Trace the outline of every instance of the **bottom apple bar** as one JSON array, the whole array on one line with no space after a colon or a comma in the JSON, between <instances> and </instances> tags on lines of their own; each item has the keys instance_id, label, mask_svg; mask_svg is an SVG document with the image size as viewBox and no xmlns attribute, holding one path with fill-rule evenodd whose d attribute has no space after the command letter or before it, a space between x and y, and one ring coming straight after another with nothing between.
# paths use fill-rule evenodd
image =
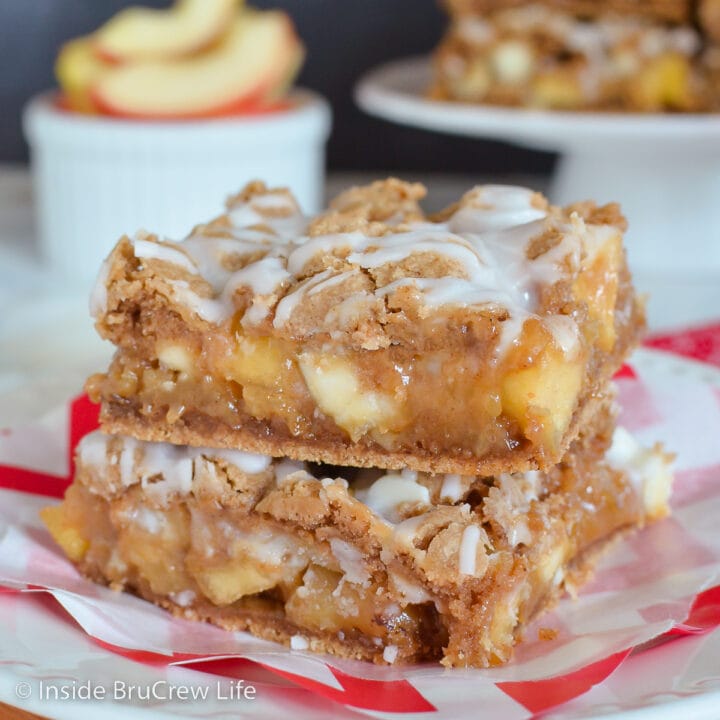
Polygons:
<instances>
[{"instance_id":1,"label":"bottom apple bar","mask_svg":"<svg viewBox=\"0 0 720 720\"><path fill-rule=\"evenodd\" d=\"M299 648L386 663L438 660L449 666L488 666L507 661L525 625L567 590L572 591L587 578L600 551L622 533L666 514L671 481L668 458L659 448L645 450L622 428L616 430L609 451L599 436L574 445L562 463L547 471L483 478L314 466L234 451L140 442L127 437L90 434L79 445L76 477L61 504L43 509L43 518L58 544L88 578L132 592L186 618L209 621L229 630L242 630Z\"/></svg>"}]
</instances>

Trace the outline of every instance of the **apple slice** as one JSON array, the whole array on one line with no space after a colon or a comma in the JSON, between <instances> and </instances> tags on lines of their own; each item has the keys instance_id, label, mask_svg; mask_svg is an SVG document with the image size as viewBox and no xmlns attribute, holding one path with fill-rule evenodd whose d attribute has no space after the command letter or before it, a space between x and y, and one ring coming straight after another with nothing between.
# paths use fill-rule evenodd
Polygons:
<instances>
[{"instance_id":1,"label":"apple slice","mask_svg":"<svg viewBox=\"0 0 720 720\"><path fill-rule=\"evenodd\" d=\"M95 36L95 50L103 58L115 61L138 61L177 58L195 53L205 49L221 37L241 4L240 0L178 0L172 8L165 10L158 10L140 7L131 7L117 14L98 30Z\"/></svg>"},{"instance_id":2,"label":"apple slice","mask_svg":"<svg viewBox=\"0 0 720 720\"><path fill-rule=\"evenodd\" d=\"M64 105L69 109L80 112L91 113L98 111L91 97L91 87L113 66L98 58L93 49L93 39L89 37L82 37L63 44L55 65L55 74L62 91Z\"/></svg>"},{"instance_id":3,"label":"apple slice","mask_svg":"<svg viewBox=\"0 0 720 720\"><path fill-rule=\"evenodd\" d=\"M238 113L256 108L263 103L274 99L278 88L287 84L289 75L298 68L303 49L289 17L284 12L247 10L231 25L222 43L202 55L177 61L135 63L118 67L100 78L92 93L93 98L102 111L110 115L150 119L208 117Z\"/></svg>"}]
</instances>

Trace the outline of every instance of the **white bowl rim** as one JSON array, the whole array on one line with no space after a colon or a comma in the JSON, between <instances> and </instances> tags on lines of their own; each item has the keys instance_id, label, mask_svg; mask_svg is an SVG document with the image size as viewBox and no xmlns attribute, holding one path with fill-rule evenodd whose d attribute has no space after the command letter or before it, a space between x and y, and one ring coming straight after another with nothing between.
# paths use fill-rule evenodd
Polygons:
<instances>
[{"instance_id":1,"label":"white bowl rim","mask_svg":"<svg viewBox=\"0 0 720 720\"><path fill-rule=\"evenodd\" d=\"M208 118L167 120L150 120L78 113L57 107L55 102L59 91L55 89L39 93L30 99L23 110L23 128L26 139L32 144L38 132L51 128L64 133L95 133L102 132L124 137L153 135L167 137L168 133L173 136L196 135L201 132L219 133L244 131L283 132L306 127L315 129L324 141L329 134L331 123L331 109L327 100L317 92L304 88L294 88L287 97L291 104L287 107L266 113Z\"/></svg>"}]
</instances>

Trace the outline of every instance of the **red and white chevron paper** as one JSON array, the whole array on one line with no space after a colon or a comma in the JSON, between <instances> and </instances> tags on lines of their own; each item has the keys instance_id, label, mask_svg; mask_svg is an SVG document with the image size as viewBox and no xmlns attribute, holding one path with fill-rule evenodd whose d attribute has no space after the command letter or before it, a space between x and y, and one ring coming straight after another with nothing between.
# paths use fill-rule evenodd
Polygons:
<instances>
[{"instance_id":1,"label":"red and white chevron paper","mask_svg":"<svg viewBox=\"0 0 720 720\"><path fill-rule=\"evenodd\" d=\"M607 557L595 579L575 601L568 599L528 631L511 664L488 670L448 670L432 665L405 668L379 667L289 650L242 633L227 633L207 625L181 621L136 598L94 585L81 578L56 548L38 520L37 509L61 496L72 474L72 447L97 424L97 411L84 396L52 412L34 425L0 430L0 586L0 635L3 639L2 662L30 678L69 676L84 680L102 670L108 676L182 679L198 683L209 677L254 679L259 695L250 715L263 718L292 713L300 720L306 717L430 717L475 718L481 708L485 717L529 718L554 708L553 717L574 717L702 696L720 690L720 527L720 383L703 380L693 368L664 354L644 352L619 375L623 424L648 444L660 440L678 454L673 516L624 541ZM229 707L211 698L193 706L193 717L208 717ZM537 627L552 627L558 634L552 641L538 639ZM183 704L159 703L165 711L184 715ZM698 341L685 339L676 342L697 349Z\"/></svg>"}]
</instances>

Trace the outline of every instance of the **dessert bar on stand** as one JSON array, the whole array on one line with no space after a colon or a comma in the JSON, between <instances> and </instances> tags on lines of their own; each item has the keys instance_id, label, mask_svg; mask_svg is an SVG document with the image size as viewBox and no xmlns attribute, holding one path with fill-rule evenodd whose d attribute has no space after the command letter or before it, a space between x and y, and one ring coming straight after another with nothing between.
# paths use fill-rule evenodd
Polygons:
<instances>
[{"instance_id":1,"label":"dessert bar on stand","mask_svg":"<svg viewBox=\"0 0 720 720\"><path fill-rule=\"evenodd\" d=\"M181 616L249 632L299 648L386 663L438 660L449 666L488 666L507 661L526 624L590 577L596 557L621 535L667 514L671 482L670 457L658 446L645 450L617 423L612 377L644 332L644 312L633 290L622 244L625 221L617 206L586 202L559 209L528 189L497 186L477 186L437 216L427 217L420 205L423 187L392 179L344 192L316 217L303 216L290 192L252 183L230 201L225 215L197 228L181 243L146 234L122 238L101 269L92 300L98 331L118 347L109 370L88 380L90 396L102 403L101 432L87 436L77 449L76 476L61 505L44 510L44 521L67 555L87 577L139 595Z\"/></svg>"},{"instance_id":2,"label":"dessert bar on stand","mask_svg":"<svg viewBox=\"0 0 720 720\"><path fill-rule=\"evenodd\" d=\"M399 123L464 136L501 140L561 155L550 196L559 205L590 197L601 203L620 198L631 227L626 240L631 264L636 270L664 276L695 275L702 270L720 271L720 205L716 200L720 191L720 123L716 122L720 104L720 7L718 0L674 0L645 2L641 0L445 0L450 23L443 39L431 57L395 61L369 72L356 89L357 102L366 112ZM678 235L688 239L687 252L676 253Z\"/></svg>"},{"instance_id":3,"label":"dessert bar on stand","mask_svg":"<svg viewBox=\"0 0 720 720\"><path fill-rule=\"evenodd\" d=\"M720 110L720 89L716 81L720 50L702 22L696 23L696 2L687 0L661 2L566 0L446 0L445 5L452 21L434 56L431 97L442 100L565 110L606 110L644 112L672 111L703 112Z\"/></svg>"}]
</instances>

